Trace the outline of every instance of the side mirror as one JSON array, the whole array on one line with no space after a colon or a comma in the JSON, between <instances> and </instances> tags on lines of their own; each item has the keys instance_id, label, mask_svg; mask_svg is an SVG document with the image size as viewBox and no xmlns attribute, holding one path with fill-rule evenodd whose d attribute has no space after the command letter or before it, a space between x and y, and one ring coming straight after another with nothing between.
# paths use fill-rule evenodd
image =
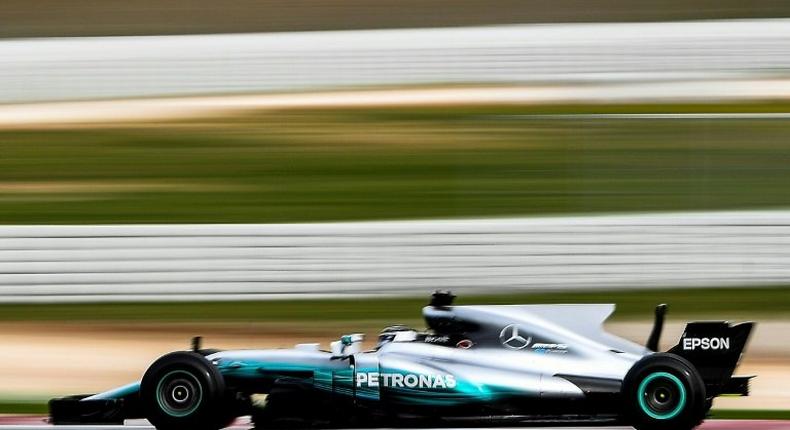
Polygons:
<instances>
[{"instance_id":1,"label":"side mirror","mask_svg":"<svg viewBox=\"0 0 790 430\"><path fill-rule=\"evenodd\" d=\"M350 335L346 335L341 338L341 340L346 347L344 352L346 355L350 355L355 354L361 352L361 344L364 339L364 334L352 334Z\"/></svg>"},{"instance_id":2,"label":"side mirror","mask_svg":"<svg viewBox=\"0 0 790 430\"><path fill-rule=\"evenodd\" d=\"M364 339L364 335L362 334L343 335L340 340L331 343L330 345L332 356L337 358L344 357L357 353L361 351L361 343Z\"/></svg>"},{"instance_id":3,"label":"side mirror","mask_svg":"<svg viewBox=\"0 0 790 430\"><path fill-rule=\"evenodd\" d=\"M335 341L330 343L330 347L332 356L336 358L342 357L345 349L345 347L341 341Z\"/></svg>"}]
</instances>

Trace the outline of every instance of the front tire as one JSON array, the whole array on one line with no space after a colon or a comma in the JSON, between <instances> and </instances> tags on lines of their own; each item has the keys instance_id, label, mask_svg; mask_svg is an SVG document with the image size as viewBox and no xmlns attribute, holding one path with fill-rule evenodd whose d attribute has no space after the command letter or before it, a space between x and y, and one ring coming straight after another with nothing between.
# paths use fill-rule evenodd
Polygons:
<instances>
[{"instance_id":1,"label":"front tire","mask_svg":"<svg viewBox=\"0 0 790 430\"><path fill-rule=\"evenodd\" d=\"M625 414L628 422L638 430L691 430L702 422L706 411L706 396L704 382L695 367L688 361L674 354L658 353L647 356L634 365L623 382L623 395Z\"/></svg>"},{"instance_id":2,"label":"front tire","mask_svg":"<svg viewBox=\"0 0 790 430\"><path fill-rule=\"evenodd\" d=\"M224 380L219 370L200 354L189 352L176 352L165 355L152 364L146 372L141 383L140 398L145 416L158 430L216 430L224 427L230 417L226 416L227 406Z\"/></svg>"}]
</instances>

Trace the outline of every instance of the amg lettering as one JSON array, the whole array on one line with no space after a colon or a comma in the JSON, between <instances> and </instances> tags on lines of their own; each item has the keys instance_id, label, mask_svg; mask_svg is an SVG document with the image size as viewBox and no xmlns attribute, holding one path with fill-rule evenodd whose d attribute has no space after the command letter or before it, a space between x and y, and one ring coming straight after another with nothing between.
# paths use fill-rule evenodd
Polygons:
<instances>
[{"instance_id":1,"label":"amg lettering","mask_svg":"<svg viewBox=\"0 0 790 430\"><path fill-rule=\"evenodd\" d=\"M433 335L425 337L425 342L428 343L448 343L450 340L449 336L443 335L445 336L431 336Z\"/></svg>"},{"instance_id":2,"label":"amg lettering","mask_svg":"<svg viewBox=\"0 0 790 430\"><path fill-rule=\"evenodd\" d=\"M718 337L714 337L712 338L684 338L682 343L683 349L687 351L704 350L730 350L730 338Z\"/></svg>"}]
</instances>

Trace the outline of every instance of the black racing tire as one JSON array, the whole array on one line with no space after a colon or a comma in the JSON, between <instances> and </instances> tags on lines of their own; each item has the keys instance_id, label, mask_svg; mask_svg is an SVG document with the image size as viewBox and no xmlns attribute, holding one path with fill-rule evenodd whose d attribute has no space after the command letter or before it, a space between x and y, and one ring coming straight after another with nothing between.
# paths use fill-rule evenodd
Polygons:
<instances>
[{"instance_id":1,"label":"black racing tire","mask_svg":"<svg viewBox=\"0 0 790 430\"><path fill-rule=\"evenodd\" d=\"M215 430L225 427L232 418L227 415L228 403L223 376L216 367L200 354L192 352L174 352L161 357L150 366L143 377L140 390L140 399L144 416L159 430Z\"/></svg>"},{"instance_id":2,"label":"black racing tire","mask_svg":"<svg viewBox=\"0 0 790 430\"><path fill-rule=\"evenodd\" d=\"M678 355L666 353L656 353L643 358L634 365L628 373L623 382L622 394L624 413L627 423L639 430L690 430L699 425L705 417L707 401L704 382L694 365Z\"/></svg>"}]
</instances>

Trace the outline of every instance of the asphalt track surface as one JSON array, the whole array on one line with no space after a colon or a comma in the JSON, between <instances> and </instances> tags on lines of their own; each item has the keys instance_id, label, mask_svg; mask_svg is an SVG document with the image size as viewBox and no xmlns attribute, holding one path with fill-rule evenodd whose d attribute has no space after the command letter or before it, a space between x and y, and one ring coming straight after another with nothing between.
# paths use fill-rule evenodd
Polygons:
<instances>
[{"instance_id":1,"label":"asphalt track surface","mask_svg":"<svg viewBox=\"0 0 790 430\"><path fill-rule=\"evenodd\" d=\"M699 429L704 430L790 430L790 421L756 420L712 420L704 423ZM0 416L0 430L10 429L21 430L53 429L54 427L45 423L43 418L39 416L30 416L20 417L8 416L4 417ZM121 430L125 429L142 430L154 429L144 420L133 420L122 426L87 425L83 426L61 426L57 427L73 430ZM552 427L545 430L573 430L580 429L617 430L627 430L631 427ZM248 420L242 418L229 429L239 430L252 428ZM536 430L544 430L544 428L538 427L526 427L523 429ZM517 430L520 428L509 427L508 429ZM475 429L479 430L493 430L491 429Z\"/></svg>"}]
</instances>

